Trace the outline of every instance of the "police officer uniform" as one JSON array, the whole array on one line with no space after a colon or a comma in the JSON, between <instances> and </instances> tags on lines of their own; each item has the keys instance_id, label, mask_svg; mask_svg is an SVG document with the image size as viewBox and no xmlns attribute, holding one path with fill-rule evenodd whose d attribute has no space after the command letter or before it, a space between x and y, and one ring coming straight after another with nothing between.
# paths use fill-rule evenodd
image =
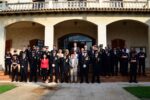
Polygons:
<instances>
[{"instance_id":1,"label":"police officer uniform","mask_svg":"<svg viewBox=\"0 0 150 100\"><path fill-rule=\"evenodd\" d=\"M37 60L36 51L34 50L32 50L31 55L31 59L30 72L30 80L28 81L32 82L34 77L34 82L37 82Z\"/></svg>"},{"instance_id":2,"label":"police officer uniform","mask_svg":"<svg viewBox=\"0 0 150 100\"><path fill-rule=\"evenodd\" d=\"M129 82L136 82L137 84L137 57L136 53L131 53L130 62L130 78Z\"/></svg>"},{"instance_id":3,"label":"police officer uniform","mask_svg":"<svg viewBox=\"0 0 150 100\"><path fill-rule=\"evenodd\" d=\"M10 76L11 72L11 65L12 61L11 63L12 57L12 56L10 52L7 52L5 55L5 74L9 74Z\"/></svg>"},{"instance_id":4,"label":"police officer uniform","mask_svg":"<svg viewBox=\"0 0 150 100\"><path fill-rule=\"evenodd\" d=\"M144 50L141 48L139 53L138 54L138 61L139 63L138 74L141 75L141 70L142 72L142 73L145 77L146 74L145 73L145 65L146 53L142 51Z\"/></svg>"},{"instance_id":5,"label":"police officer uniform","mask_svg":"<svg viewBox=\"0 0 150 100\"><path fill-rule=\"evenodd\" d=\"M129 57L128 52L127 54L125 49L124 48L121 54L120 61L120 71L122 75L127 75L128 73L128 63Z\"/></svg>"}]
</instances>

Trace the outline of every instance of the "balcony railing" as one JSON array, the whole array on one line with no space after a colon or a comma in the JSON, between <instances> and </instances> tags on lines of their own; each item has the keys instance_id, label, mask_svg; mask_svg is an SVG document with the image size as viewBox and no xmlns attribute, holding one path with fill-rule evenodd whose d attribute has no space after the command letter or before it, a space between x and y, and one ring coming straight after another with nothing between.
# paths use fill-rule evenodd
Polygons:
<instances>
[{"instance_id":1,"label":"balcony railing","mask_svg":"<svg viewBox=\"0 0 150 100\"><path fill-rule=\"evenodd\" d=\"M128 8L133 9L131 8L142 9L149 9L150 7L150 1L147 2L143 1L51 1L47 2L39 2L23 3L1 3L0 6L0 10L2 11L6 11L23 10L32 10L49 9L67 9L82 8L86 9L91 8Z\"/></svg>"}]
</instances>

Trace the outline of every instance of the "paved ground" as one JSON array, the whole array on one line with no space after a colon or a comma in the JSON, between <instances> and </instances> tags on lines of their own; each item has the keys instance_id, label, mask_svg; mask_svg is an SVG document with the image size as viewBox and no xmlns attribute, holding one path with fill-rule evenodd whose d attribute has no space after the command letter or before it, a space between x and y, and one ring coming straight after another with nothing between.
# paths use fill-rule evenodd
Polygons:
<instances>
[{"instance_id":1,"label":"paved ground","mask_svg":"<svg viewBox=\"0 0 150 100\"><path fill-rule=\"evenodd\" d=\"M69 84L64 83L60 84L50 83L51 84L39 83L41 82L34 84L36 83L20 83L17 82L12 84L16 84L18 87L10 91L0 94L0 98L3 98L0 100L139 100L139 99L122 89L122 87L126 86L145 85L150 85L150 83L140 83L136 84L122 83L106 83L96 84L98 83L92 84L84 84L86 83L80 84L81 83L73 84L75 83ZM3 83L1 82L0 82L1 85Z\"/></svg>"}]
</instances>

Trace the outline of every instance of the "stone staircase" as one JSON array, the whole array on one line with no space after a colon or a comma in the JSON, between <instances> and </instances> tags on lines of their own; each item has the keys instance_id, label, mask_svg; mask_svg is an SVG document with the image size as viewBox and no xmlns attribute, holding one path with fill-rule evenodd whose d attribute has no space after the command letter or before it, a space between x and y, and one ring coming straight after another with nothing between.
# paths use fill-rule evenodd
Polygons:
<instances>
[{"instance_id":1,"label":"stone staircase","mask_svg":"<svg viewBox=\"0 0 150 100\"><path fill-rule=\"evenodd\" d=\"M4 73L5 72L0 70L0 81L11 81L11 77L9 75L5 75Z\"/></svg>"}]
</instances>

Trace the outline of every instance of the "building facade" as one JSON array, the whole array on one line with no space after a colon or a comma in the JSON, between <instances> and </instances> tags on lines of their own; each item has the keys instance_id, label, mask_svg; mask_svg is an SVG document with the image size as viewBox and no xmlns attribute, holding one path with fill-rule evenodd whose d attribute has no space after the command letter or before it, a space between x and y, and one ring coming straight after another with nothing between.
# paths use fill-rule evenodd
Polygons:
<instances>
[{"instance_id":1,"label":"building facade","mask_svg":"<svg viewBox=\"0 0 150 100\"><path fill-rule=\"evenodd\" d=\"M73 41L76 41L81 47L83 44L87 44L89 48L93 44L103 44L104 48L108 44L114 47L125 47L129 48L129 49L133 47L137 49L137 50L142 47L148 55L147 62L146 66L149 67L150 63L149 59L150 57L150 0L33 0L35 1L29 0L3 0L0 4L0 67L4 69L4 58L5 50L9 48L12 52L14 49L21 50L24 45L30 45L30 41L35 39L44 40L44 44L49 47L50 51L52 49L54 44L59 48L69 48L72 44Z\"/></svg>"}]
</instances>

